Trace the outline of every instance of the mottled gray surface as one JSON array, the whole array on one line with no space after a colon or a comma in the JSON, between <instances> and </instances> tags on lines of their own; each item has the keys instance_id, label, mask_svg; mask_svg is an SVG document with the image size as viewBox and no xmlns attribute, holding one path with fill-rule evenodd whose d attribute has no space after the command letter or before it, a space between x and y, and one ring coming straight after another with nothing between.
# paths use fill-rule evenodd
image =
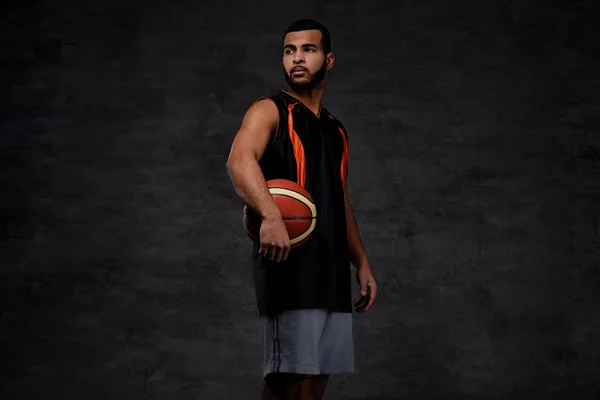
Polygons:
<instances>
[{"instance_id":1,"label":"mottled gray surface","mask_svg":"<svg viewBox=\"0 0 600 400\"><path fill-rule=\"evenodd\" d=\"M351 141L349 191L368 253L382 290L375 309L355 320L358 374L332 378L327 399L596 399L600 394L600 268L599 264L600 84L597 36L600 15L594 1L362 1L230 3L117 1L73 2L67 7L51 1L13 2L2 16L0 116L1 231L0 321L1 399L257 399L260 382L258 321L248 257L250 244L241 226L241 201L236 198L224 168L228 149L246 108L259 96L281 88L280 34L294 19L309 16L324 21L332 31L337 64L330 75L326 106L347 125Z\"/></svg>"}]
</instances>

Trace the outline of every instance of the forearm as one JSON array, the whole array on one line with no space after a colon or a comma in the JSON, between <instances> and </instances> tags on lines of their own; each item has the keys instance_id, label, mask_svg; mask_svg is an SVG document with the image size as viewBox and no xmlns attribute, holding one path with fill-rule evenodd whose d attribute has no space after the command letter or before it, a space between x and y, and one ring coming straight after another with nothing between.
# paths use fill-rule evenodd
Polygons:
<instances>
[{"instance_id":1,"label":"forearm","mask_svg":"<svg viewBox=\"0 0 600 400\"><path fill-rule=\"evenodd\" d=\"M267 186L262 172L256 160L251 157L246 158L233 162L227 163L227 170L235 190L244 203L259 214L262 219L274 216L280 215L280 212Z\"/></svg>"},{"instance_id":2,"label":"forearm","mask_svg":"<svg viewBox=\"0 0 600 400\"><path fill-rule=\"evenodd\" d=\"M350 262L358 269L368 265L368 263L365 249L360 236L354 212L348 201L346 199L346 212L347 232L348 244L350 255Z\"/></svg>"}]
</instances>

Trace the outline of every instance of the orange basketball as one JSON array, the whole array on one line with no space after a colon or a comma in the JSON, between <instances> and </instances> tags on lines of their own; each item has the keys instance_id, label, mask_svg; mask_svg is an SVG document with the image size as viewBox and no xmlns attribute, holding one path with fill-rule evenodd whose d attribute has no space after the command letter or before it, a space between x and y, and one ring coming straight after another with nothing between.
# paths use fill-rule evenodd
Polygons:
<instances>
[{"instance_id":1,"label":"orange basketball","mask_svg":"<svg viewBox=\"0 0 600 400\"><path fill-rule=\"evenodd\" d=\"M316 225L316 207L310 194L300 185L292 181L284 179L274 179L266 182L270 192L274 199L280 211L288 232L292 249L302 246L310 237ZM245 229L249 237L256 243L260 243L260 234L261 220L257 213L245 204L243 211L243 220Z\"/></svg>"}]
</instances>

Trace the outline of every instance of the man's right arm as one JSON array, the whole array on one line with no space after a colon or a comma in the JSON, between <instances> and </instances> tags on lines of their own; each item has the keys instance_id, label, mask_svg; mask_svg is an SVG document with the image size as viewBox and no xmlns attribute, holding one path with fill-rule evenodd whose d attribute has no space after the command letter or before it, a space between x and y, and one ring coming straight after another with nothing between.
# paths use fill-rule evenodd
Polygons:
<instances>
[{"instance_id":1,"label":"man's right arm","mask_svg":"<svg viewBox=\"0 0 600 400\"><path fill-rule=\"evenodd\" d=\"M265 179L258 163L262 156L269 142L271 134L278 124L279 117L277 107L272 101L263 100L253 104L248 110L244 117L240 128L233 141L226 165L227 170L236 192L247 205L258 213L263 219L273 216L281 215L268 189Z\"/></svg>"},{"instance_id":2,"label":"man's right arm","mask_svg":"<svg viewBox=\"0 0 600 400\"><path fill-rule=\"evenodd\" d=\"M261 169L258 163L267 147L271 137L271 133L277 128L279 121L279 113L275 104L268 100L254 103L249 109L244 117L240 128L233 141L226 166L236 192L249 207L258 212L262 220L260 232L260 245L259 254L270 260L281 261L287 259L290 249L290 243L287 229L282 219L280 211L270 193Z\"/></svg>"}]
</instances>

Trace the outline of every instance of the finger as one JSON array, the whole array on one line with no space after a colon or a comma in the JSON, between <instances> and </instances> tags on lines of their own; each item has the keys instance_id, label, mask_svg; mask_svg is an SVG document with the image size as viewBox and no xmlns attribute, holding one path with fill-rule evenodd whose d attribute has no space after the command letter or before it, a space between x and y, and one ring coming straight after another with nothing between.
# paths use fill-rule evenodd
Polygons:
<instances>
[{"instance_id":1,"label":"finger","mask_svg":"<svg viewBox=\"0 0 600 400\"><path fill-rule=\"evenodd\" d=\"M290 245L288 244L284 247L283 252L283 260L286 260L288 258L290 250Z\"/></svg>"},{"instance_id":2,"label":"finger","mask_svg":"<svg viewBox=\"0 0 600 400\"><path fill-rule=\"evenodd\" d=\"M361 280L360 285L360 292L362 296L365 296L367 294L367 290L368 280Z\"/></svg>"},{"instance_id":3,"label":"finger","mask_svg":"<svg viewBox=\"0 0 600 400\"><path fill-rule=\"evenodd\" d=\"M366 298L361 298L355 303L354 307L357 312L361 313L365 311L366 303Z\"/></svg>"},{"instance_id":4,"label":"finger","mask_svg":"<svg viewBox=\"0 0 600 400\"><path fill-rule=\"evenodd\" d=\"M270 253L271 257L270 260L273 261L277 261L278 251L278 249L276 245L271 245L270 249L271 249Z\"/></svg>"},{"instance_id":5,"label":"finger","mask_svg":"<svg viewBox=\"0 0 600 400\"><path fill-rule=\"evenodd\" d=\"M278 246L278 247L275 248L275 258L276 262L280 262L282 259L284 250L283 248Z\"/></svg>"},{"instance_id":6,"label":"finger","mask_svg":"<svg viewBox=\"0 0 600 400\"><path fill-rule=\"evenodd\" d=\"M371 288L370 299L368 303L365 308L365 311L368 311L372 306L375 301L377 294L377 287L376 285L372 285Z\"/></svg>"},{"instance_id":7,"label":"finger","mask_svg":"<svg viewBox=\"0 0 600 400\"><path fill-rule=\"evenodd\" d=\"M270 245L267 245L265 252L265 258L270 261L272 261L274 256L274 252L275 252L274 246Z\"/></svg>"}]
</instances>

